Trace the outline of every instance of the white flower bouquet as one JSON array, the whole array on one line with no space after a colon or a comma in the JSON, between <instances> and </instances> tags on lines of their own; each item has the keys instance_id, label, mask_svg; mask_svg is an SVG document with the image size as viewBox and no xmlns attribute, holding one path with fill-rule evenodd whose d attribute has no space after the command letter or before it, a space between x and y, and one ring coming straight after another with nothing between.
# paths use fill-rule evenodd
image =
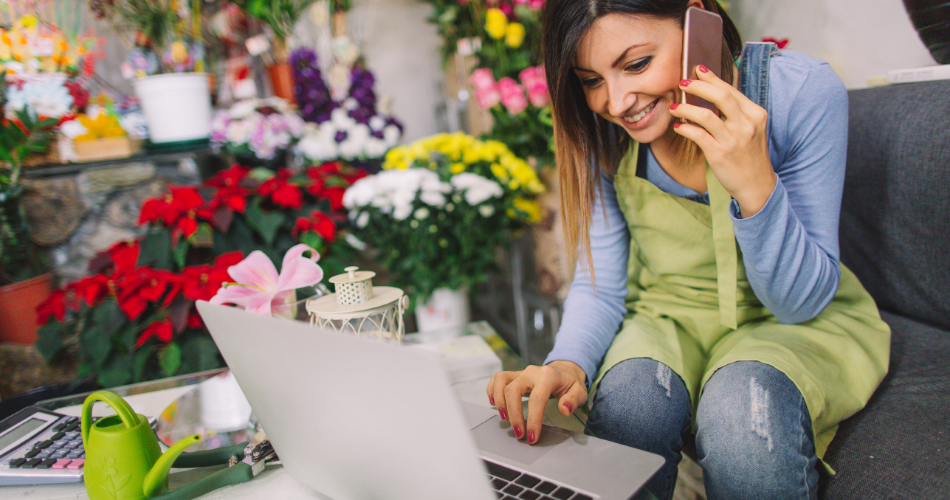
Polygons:
<instances>
[{"instance_id":1,"label":"white flower bouquet","mask_svg":"<svg viewBox=\"0 0 950 500\"><path fill-rule=\"evenodd\" d=\"M483 280L495 266L495 251L509 242L511 233L539 220L541 210L533 198L545 190L533 170L500 142L480 141L463 134L440 134L390 151L380 173L363 178L352 185L344 194L343 203L355 228L354 235L380 252L381 264L393 273L393 284L407 291L414 301L426 301L435 289L444 287L456 289L473 285Z\"/></svg>"},{"instance_id":2,"label":"white flower bouquet","mask_svg":"<svg viewBox=\"0 0 950 500\"><path fill-rule=\"evenodd\" d=\"M262 160L271 160L279 153L290 148L294 142L302 136L304 131L304 122L284 99L276 97L270 97L265 99L250 99L237 102L228 109L217 112L212 122L212 141L223 145L228 152L239 158L249 156Z\"/></svg>"},{"instance_id":3,"label":"white flower bouquet","mask_svg":"<svg viewBox=\"0 0 950 500\"><path fill-rule=\"evenodd\" d=\"M387 151L399 143L402 132L396 121L376 113L364 123L359 122L351 116L350 112L359 106L355 98L349 98L339 107L330 112L330 119L321 123L308 123L304 134L296 148L296 153L308 162L317 163L340 159L348 161L361 160L382 160Z\"/></svg>"}]
</instances>

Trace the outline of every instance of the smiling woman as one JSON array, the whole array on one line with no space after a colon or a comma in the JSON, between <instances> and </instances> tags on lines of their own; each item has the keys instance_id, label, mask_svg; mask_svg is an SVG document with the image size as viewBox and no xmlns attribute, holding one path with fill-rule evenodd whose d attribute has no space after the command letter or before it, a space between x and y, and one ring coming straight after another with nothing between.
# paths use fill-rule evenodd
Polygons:
<instances>
[{"instance_id":1,"label":"smiling woman","mask_svg":"<svg viewBox=\"0 0 950 500\"><path fill-rule=\"evenodd\" d=\"M661 454L667 463L646 486L658 498L670 498L684 444L694 439L708 498L816 498L820 461L840 422L862 408L887 370L890 333L869 294L840 262L837 237L847 146L847 96L840 80L824 61L762 43L741 44L733 25L723 13L722 80L701 64L692 75L681 75L685 13L692 7L718 12L714 0L549 0L544 9L544 59L553 110L562 203L565 231L569 246L582 254L567 299L561 328L544 366L495 374L486 389L488 399L511 424L517 438L537 443L545 401L554 396L563 415L590 403L588 427L599 437ZM705 99L719 112L680 101L683 94ZM521 397L530 393L527 416L522 412Z\"/></svg>"}]
</instances>

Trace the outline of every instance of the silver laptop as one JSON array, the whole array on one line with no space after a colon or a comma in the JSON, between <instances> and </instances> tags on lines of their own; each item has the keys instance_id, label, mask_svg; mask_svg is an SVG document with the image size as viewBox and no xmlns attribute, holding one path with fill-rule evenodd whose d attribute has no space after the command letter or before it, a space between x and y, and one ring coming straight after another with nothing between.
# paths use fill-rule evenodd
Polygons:
<instances>
[{"instance_id":1,"label":"silver laptop","mask_svg":"<svg viewBox=\"0 0 950 500\"><path fill-rule=\"evenodd\" d=\"M242 310L198 301L198 310L291 477L334 500L411 499L493 500L504 496L492 492L496 487L517 499L581 499L627 500L664 464L661 456L546 425L537 444L531 445L515 439L509 423L501 420L495 410L463 402L456 399L438 353L321 330L302 323L247 313Z\"/></svg>"}]
</instances>

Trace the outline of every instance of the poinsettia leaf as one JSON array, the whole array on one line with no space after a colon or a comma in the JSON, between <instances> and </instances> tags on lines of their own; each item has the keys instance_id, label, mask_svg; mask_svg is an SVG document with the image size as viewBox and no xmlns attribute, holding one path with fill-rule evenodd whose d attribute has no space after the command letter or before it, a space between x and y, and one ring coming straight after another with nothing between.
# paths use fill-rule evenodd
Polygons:
<instances>
[{"instance_id":1,"label":"poinsettia leaf","mask_svg":"<svg viewBox=\"0 0 950 500\"><path fill-rule=\"evenodd\" d=\"M247 175L248 178L261 182L265 181L275 176L275 172L271 170L264 167L257 167L250 170Z\"/></svg>"},{"instance_id":2,"label":"poinsettia leaf","mask_svg":"<svg viewBox=\"0 0 950 500\"><path fill-rule=\"evenodd\" d=\"M173 251L172 255L174 262L180 270L186 266L186 260L187 254L189 247L189 242L185 239L178 242Z\"/></svg>"},{"instance_id":3,"label":"poinsettia leaf","mask_svg":"<svg viewBox=\"0 0 950 500\"><path fill-rule=\"evenodd\" d=\"M47 323L37 330L37 340L35 344L40 353L47 363L51 363L54 357L59 353L63 346L62 331L62 324L53 317Z\"/></svg>"},{"instance_id":4,"label":"poinsettia leaf","mask_svg":"<svg viewBox=\"0 0 950 500\"><path fill-rule=\"evenodd\" d=\"M92 324L80 331L79 338L82 353L91 359L94 369L98 369L103 366L112 350L112 344L109 338L104 334L101 326L97 324Z\"/></svg>"},{"instance_id":5,"label":"poinsettia leaf","mask_svg":"<svg viewBox=\"0 0 950 500\"><path fill-rule=\"evenodd\" d=\"M199 333L201 334L189 335L182 343L182 349L183 355L182 360L181 373L192 373L217 368L223 365L216 346L207 333Z\"/></svg>"},{"instance_id":6,"label":"poinsettia leaf","mask_svg":"<svg viewBox=\"0 0 950 500\"><path fill-rule=\"evenodd\" d=\"M308 232L301 235L300 239L301 243L305 244L315 249L320 253L324 253L324 240L321 236L314 232Z\"/></svg>"},{"instance_id":7,"label":"poinsettia leaf","mask_svg":"<svg viewBox=\"0 0 950 500\"><path fill-rule=\"evenodd\" d=\"M146 380L146 372L149 362L152 357L152 351L149 349L141 349L135 352L134 357L133 377L135 382Z\"/></svg>"},{"instance_id":8,"label":"poinsettia leaf","mask_svg":"<svg viewBox=\"0 0 950 500\"><path fill-rule=\"evenodd\" d=\"M260 208L259 200L257 200L246 208L246 212L248 224L264 239L265 243L268 247L272 246L277 233L285 219L285 215L279 211L265 212Z\"/></svg>"},{"instance_id":9,"label":"poinsettia leaf","mask_svg":"<svg viewBox=\"0 0 950 500\"><path fill-rule=\"evenodd\" d=\"M202 248L208 248L213 247L214 242L212 237L213 232L211 226L207 223L200 223L197 230L190 239L190 243L195 247Z\"/></svg>"},{"instance_id":10,"label":"poinsettia leaf","mask_svg":"<svg viewBox=\"0 0 950 500\"><path fill-rule=\"evenodd\" d=\"M153 269L171 270L172 259L171 254L171 238L168 230L162 229L162 230L150 232L141 240L138 266L150 265Z\"/></svg>"},{"instance_id":11,"label":"poinsettia leaf","mask_svg":"<svg viewBox=\"0 0 950 500\"><path fill-rule=\"evenodd\" d=\"M168 376L174 376L178 371L181 366L182 349L175 343L173 342L168 344L159 351L158 356L159 362L164 372Z\"/></svg>"},{"instance_id":12,"label":"poinsettia leaf","mask_svg":"<svg viewBox=\"0 0 950 500\"><path fill-rule=\"evenodd\" d=\"M115 332L127 322L125 314L121 312L117 302L110 300L105 300L92 311L92 320L102 329L102 333L105 338L111 338Z\"/></svg>"},{"instance_id":13,"label":"poinsettia leaf","mask_svg":"<svg viewBox=\"0 0 950 500\"><path fill-rule=\"evenodd\" d=\"M187 324L188 315L195 301L193 301L186 299L182 296L175 299L168 309L168 318L172 323L175 334L179 334L186 328Z\"/></svg>"},{"instance_id":14,"label":"poinsettia leaf","mask_svg":"<svg viewBox=\"0 0 950 500\"><path fill-rule=\"evenodd\" d=\"M212 219L212 224L220 231L226 233L229 229L234 217L234 211L230 208L226 206L221 206L213 212Z\"/></svg>"},{"instance_id":15,"label":"poinsettia leaf","mask_svg":"<svg viewBox=\"0 0 950 500\"><path fill-rule=\"evenodd\" d=\"M99 370L97 381L102 387L108 388L126 384L131 381L132 373L132 356L125 355L121 356L112 356L109 361L103 368Z\"/></svg>"}]
</instances>

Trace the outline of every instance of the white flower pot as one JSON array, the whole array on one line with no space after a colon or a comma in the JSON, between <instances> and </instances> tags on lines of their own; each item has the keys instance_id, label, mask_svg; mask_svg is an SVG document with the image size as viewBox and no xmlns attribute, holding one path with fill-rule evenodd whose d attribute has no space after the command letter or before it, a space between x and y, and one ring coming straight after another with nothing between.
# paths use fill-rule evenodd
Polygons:
<instances>
[{"instance_id":1,"label":"white flower pot","mask_svg":"<svg viewBox=\"0 0 950 500\"><path fill-rule=\"evenodd\" d=\"M439 288L434 291L427 303L418 304L415 310L415 316L419 332L431 331L463 326L469 322L471 318L468 293L467 289L454 290L447 288Z\"/></svg>"},{"instance_id":2,"label":"white flower pot","mask_svg":"<svg viewBox=\"0 0 950 500\"><path fill-rule=\"evenodd\" d=\"M207 73L172 73L149 76L137 79L133 82L135 91L145 116L149 132L149 138L152 143L167 143L203 139L211 136L212 111Z\"/></svg>"}]
</instances>

